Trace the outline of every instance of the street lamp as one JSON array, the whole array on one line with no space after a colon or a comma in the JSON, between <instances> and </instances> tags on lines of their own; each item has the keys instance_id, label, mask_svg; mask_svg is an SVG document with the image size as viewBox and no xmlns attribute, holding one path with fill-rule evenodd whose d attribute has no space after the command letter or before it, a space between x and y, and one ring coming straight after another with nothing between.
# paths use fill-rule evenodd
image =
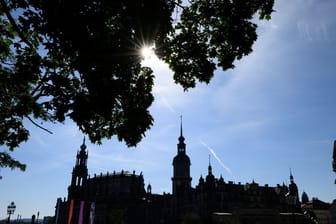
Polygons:
<instances>
[{"instance_id":1,"label":"street lamp","mask_svg":"<svg viewBox=\"0 0 336 224\"><path fill-rule=\"evenodd\" d=\"M16 223L19 224L21 220L21 214L18 214L17 217Z\"/></svg>"},{"instance_id":2,"label":"street lamp","mask_svg":"<svg viewBox=\"0 0 336 224\"><path fill-rule=\"evenodd\" d=\"M11 202L9 206L8 204L7 210L8 218L8 224L10 224L10 217L13 213L14 214L15 209L16 207L14 202Z\"/></svg>"}]
</instances>

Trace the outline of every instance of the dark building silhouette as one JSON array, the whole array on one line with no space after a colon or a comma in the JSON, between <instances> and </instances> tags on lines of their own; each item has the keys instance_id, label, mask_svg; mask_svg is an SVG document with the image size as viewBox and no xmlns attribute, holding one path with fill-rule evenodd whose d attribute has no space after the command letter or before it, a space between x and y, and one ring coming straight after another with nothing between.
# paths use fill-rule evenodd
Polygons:
<instances>
[{"instance_id":1,"label":"dark building silhouette","mask_svg":"<svg viewBox=\"0 0 336 224\"><path fill-rule=\"evenodd\" d=\"M305 203L309 202L309 198L307 193L304 191L303 192L301 198L301 203L303 204L307 204Z\"/></svg>"},{"instance_id":2,"label":"dark building silhouette","mask_svg":"<svg viewBox=\"0 0 336 224\"><path fill-rule=\"evenodd\" d=\"M186 153L186 145L184 142L185 138L183 137L182 128L182 124L181 126L180 133L180 137L178 138L179 142L177 145L177 155L174 157L173 162L173 167L172 188L172 193L177 196L180 197L185 196L190 194L191 188L191 182L192 178L190 176L190 164L191 166L190 160L187 154Z\"/></svg>"},{"instance_id":3,"label":"dark building silhouette","mask_svg":"<svg viewBox=\"0 0 336 224\"><path fill-rule=\"evenodd\" d=\"M247 223L251 224L264 223L292 223L294 218L295 223L305 223L304 217L301 213L297 186L294 181L294 177L290 171L290 182L289 187L283 184L272 187L267 185L261 186L255 182L243 184L230 181L225 181L223 177L216 178L212 172L212 167L209 158L208 172L205 178L200 177L198 183L195 187L191 187L190 167L191 163L186 151L186 146L181 123L180 135L178 139L177 153L173 160L172 194L152 194L151 185L145 186L142 173L124 171L88 176L87 160L88 154L84 140L76 157L76 162L72 172L71 184L68 188L68 197L57 201L55 217L55 223L69 223L73 224L88 223L102 224L111 223L141 223L148 224L167 223L171 224L180 223ZM290 202L289 198L295 199Z\"/></svg>"},{"instance_id":4,"label":"dark building silhouette","mask_svg":"<svg viewBox=\"0 0 336 224\"><path fill-rule=\"evenodd\" d=\"M310 219L316 223L321 224L327 224L332 223L331 216L333 215L331 209L331 204L325 202L313 197L312 200L306 202L301 204L302 210Z\"/></svg>"}]
</instances>

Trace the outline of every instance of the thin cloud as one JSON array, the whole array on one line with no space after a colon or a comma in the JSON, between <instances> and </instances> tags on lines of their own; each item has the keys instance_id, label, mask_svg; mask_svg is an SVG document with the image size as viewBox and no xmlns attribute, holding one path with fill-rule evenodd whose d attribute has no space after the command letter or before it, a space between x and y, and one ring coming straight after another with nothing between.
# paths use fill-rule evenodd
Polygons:
<instances>
[{"instance_id":1,"label":"thin cloud","mask_svg":"<svg viewBox=\"0 0 336 224\"><path fill-rule=\"evenodd\" d=\"M213 149L207 145L204 141L200 140L200 143L208 149L209 151L215 158L224 169L230 174L232 174L231 170L229 170L231 169L227 167L218 156L214 150L215 149Z\"/></svg>"},{"instance_id":2,"label":"thin cloud","mask_svg":"<svg viewBox=\"0 0 336 224\"><path fill-rule=\"evenodd\" d=\"M297 0L295 5L297 9L297 13L293 14L293 21L297 20L297 29L300 35L304 40L313 41L330 41L333 37L334 33L333 28L335 24L334 13L334 9L336 5L335 1L318 1L314 0L303 4Z\"/></svg>"},{"instance_id":3,"label":"thin cloud","mask_svg":"<svg viewBox=\"0 0 336 224\"><path fill-rule=\"evenodd\" d=\"M311 30L308 24L303 22L304 21L301 21L297 23L297 28L302 37L307 40L312 41L313 39L312 35Z\"/></svg>"},{"instance_id":4,"label":"thin cloud","mask_svg":"<svg viewBox=\"0 0 336 224\"><path fill-rule=\"evenodd\" d=\"M316 22L311 22L299 21L297 24L297 28L299 32L303 39L310 41L328 41L329 39L328 28L326 22L322 21Z\"/></svg>"},{"instance_id":5,"label":"thin cloud","mask_svg":"<svg viewBox=\"0 0 336 224\"><path fill-rule=\"evenodd\" d=\"M89 153L90 159L89 164L90 162L90 169L95 170L108 170L112 168L116 170L121 169L125 169L129 171L133 170L144 171L152 170L152 169L157 167L159 165L154 161L150 161L143 159L135 158L131 156L130 157L126 157L122 154L108 154L98 153L93 150L92 149Z\"/></svg>"},{"instance_id":6,"label":"thin cloud","mask_svg":"<svg viewBox=\"0 0 336 224\"><path fill-rule=\"evenodd\" d=\"M49 145L43 138L41 135L41 134L34 130L35 131L31 131L31 137L37 144L43 148L48 147Z\"/></svg>"},{"instance_id":7,"label":"thin cloud","mask_svg":"<svg viewBox=\"0 0 336 224\"><path fill-rule=\"evenodd\" d=\"M160 99L162 103L165 107L169 109L169 111L170 111L175 114L177 114L176 110L173 108L166 98L167 97L165 97L160 94L158 94L160 97Z\"/></svg>"}]
</instances>

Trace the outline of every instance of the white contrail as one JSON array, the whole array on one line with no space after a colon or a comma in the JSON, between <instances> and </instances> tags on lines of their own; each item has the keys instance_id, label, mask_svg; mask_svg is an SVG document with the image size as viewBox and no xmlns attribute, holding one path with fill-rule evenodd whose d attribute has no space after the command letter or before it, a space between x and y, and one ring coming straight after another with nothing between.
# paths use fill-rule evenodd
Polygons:
<instances>
[{"instance_id":1,"label":"white contrail","mask_svg":"<svg viewBox=\"0 0 336 224\"><path fill-rule=\"evenodd\" d=\"M207 148L210 152L215 158L224 169L230 174L232 174L231 170L225 165L217 155L215 151L204 142L205 141L200 140L200 143Z\"/></svg>"},{"instance_id":2,"label":"white contrail","mask_svg":"<svg viewBox=\"0 0 336 224\"><path fill-rule=\"evenodd\" d=\"M177 112L175 110L163 95L159 94L160 97L163 103L172 113L177 114Z\"/></svg>"}]
</instances>

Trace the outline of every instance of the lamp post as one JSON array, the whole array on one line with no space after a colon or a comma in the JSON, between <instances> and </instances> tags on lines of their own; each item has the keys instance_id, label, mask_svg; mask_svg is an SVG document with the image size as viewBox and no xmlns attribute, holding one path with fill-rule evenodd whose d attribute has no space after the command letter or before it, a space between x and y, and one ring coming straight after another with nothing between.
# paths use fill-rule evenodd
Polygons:
<instances>
[{"instance_id":1,"label":"lamp post","mask_svg":"<svg viewBox=\"0 0 336 224\"><path fill-rule=\"evenodd\" d=\"M10 224L10 217L13 213L14 214L15 209L16 207L14 202L11 202L9 206L8 204L7 210L8 218L8 224Z\"/></svg>"},{"instance_id":2,"label":"lamp post","mask_svg":"<svg viewBox=\"0 0 336 224\"><path fill-rule=\"evenodd\" d=\"M21 214L18 214L17 217L16 224L19 224L21 220Z\"/></svg>"},{"instance_id":3,"label":"lamp post","mask_svg":"<svg viewBox=\"0 0 336 224\"><path fill-rule=\"evenodd\" d=\"M292 213L293 220L293 224L295 223L295 207L297 199L298 198L294 195L288 195L287 197L287 201L291 209Z\"/></svg>"}]
</instances>

